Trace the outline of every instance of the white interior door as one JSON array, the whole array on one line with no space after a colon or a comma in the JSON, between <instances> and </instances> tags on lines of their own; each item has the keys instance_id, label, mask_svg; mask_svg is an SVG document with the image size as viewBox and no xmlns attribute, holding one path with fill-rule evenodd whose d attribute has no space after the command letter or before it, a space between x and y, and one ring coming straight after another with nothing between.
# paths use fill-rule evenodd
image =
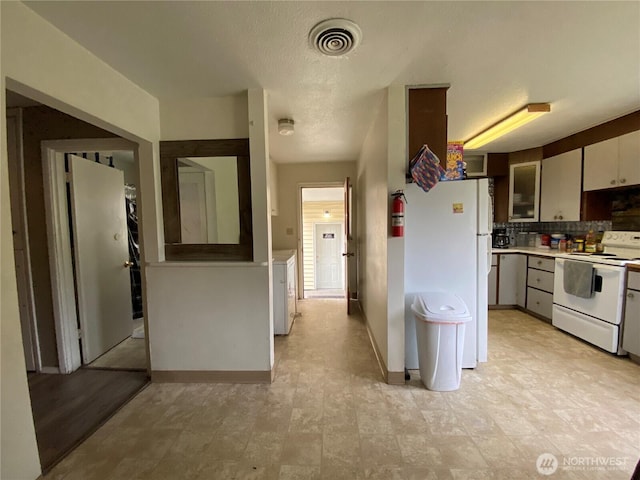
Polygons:
<instances>
[{"instance_id":1,"label":"white interior door","mask_svg":"<svg viewBox=\"0 0 640 480\"><path fill-rule=\"evenodd\" d=\"M124 177L122 171L69 154L69 167L71 174L71 200L73 245L79 317L82 332L81 337L83 363L89 363L132 334L132 308L129 271L127 263L129 259L124 190Z\"/></svg>"},{"instance_id":2,"label":"white interior door","mask_svg":"<svg viewBox=\"0 0 640 480\"><path fill-rule=\"evenodd\" d=\"M316 277L316 289L343 289L343 272L342 249L343 245L342 234L343 229L342 224L334 223L317 223L315 226L315 245L316 263L315 267Z\"/></svg>"},{"instance_id":3,"label":"white interior door","mask_svg":"<svg viewBox=\"0 0 640 480\"><path fill-rule=\"evenodd\" d=\"M197 244L204 244L208 243L207 211L207 201L204 172L181 173L179 182L181 237L182 243Z\"/></svg>"}]
</instances>

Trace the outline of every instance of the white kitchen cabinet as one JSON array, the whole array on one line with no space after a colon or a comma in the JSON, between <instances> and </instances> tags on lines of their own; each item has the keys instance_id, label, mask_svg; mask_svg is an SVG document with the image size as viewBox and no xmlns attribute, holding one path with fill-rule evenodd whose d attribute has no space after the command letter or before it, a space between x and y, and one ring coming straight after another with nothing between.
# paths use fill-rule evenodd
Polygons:
<instances>
[{"instance_id":1,"label":"white kitchen cabinet","mask_svg":"<svg viewBox=\"0 0 640 480\"><path fill-rule=\"evenodd\" d=\"M277 164L271 159L269 163L270 167L270 174L269 179L271 211L271 216L278 216L279 212L278 191Z\"/></svg>"},{"instance_id":2,"label":"white kitchen cabinet","mask_svg":"<svg viewBox=\"0 0 640 480\"><path fill-rule=\"evenodd\" d=\"M619 152L618 179L620 186L629 185L636 185L640 184L640 131L636 131L619 137Z\"/></svg>"},{"instance_id":3,"label":"white kitchen cabinet","mask_svg":"<svg viewBox=\"0 0 640 480\"><path fill-rule=\"evenodd\" d=\"M589 191L631 185L640 184L640 131L637 131L584 147L584 170L583 191Z\"/></svg>"},{"instance_id":4,"label":"white kitchen cabinet","mask_svg":"<svg viewBox=\"0 0 640 480\"><path fill-rule=\"evenodd\" d=\"M285 335L289 333L296 315L297 307L296 284L296 256L295 251L273 251L273 258L272 272L273 282L273 312L274 334L279 335Z\"/></svg>"},{"instance_id":5,"label":"white kitchen cabinet","mask_svg":"<svg viewBox=\"0 0 640 480\"><path fill-rule=\"evenodd\" d=\"M526 304L527 283L527 255L521 254L515 255L516 259L516 305L520 306L521 308L525 308Z\"/></svg>"},{"instance_id":6,"label":"white kitchen cabinet","mask_svg":"<svg viewBox=\"0 0 640 480\"><path fill-rule=\"evenodd\" d=\"M498 268L498 255L492 253L491 269L488 278L488 305L497 305L497 290Z\"/></svg>"},{"instance_id":7,"label":"white kitchen cabinet","mask_svg":"<svg viewBox=\"0 0 640 480\"><path fill-rule=\"evenodd\" d=\"M546 258L533 256L529 256L528 261L526 309L533 313L550 321L552 316L555 261L553 258Z\"/></svg>"},{"instance_id":8,"label":"white kitchen cabinet","mask_svg":"<svg viewBox=\"0 0 640 480\"><path fill-rule=\"evenodd\" d=\"M626 293L626 300L625 315L623 329L622 345L623 349L632 354L640 357L640 272L628 272L628 283Z\"/></svg>"},{"instance_id":9,"label":"white kitchen cabinet","mask_svg":"<svg viewBox=\"0 0 640 480\"><path fill-rule=\"evenodd\" d=\"M538 222L539 214L540 184L540 161L534 161L515 164L510 165L509 196L509 221L520 222Z\"/></svg>"},{"instance_id":10,"label":"white kitchen cabinet","mask_svg":"<svg viewBox=\"0 0 640 480\"><path fill-rule=\"evenodd\" d=\"M501 254L499 260L498 294L498 305L516 305L517 287L517 254Z\"/></svg>"},{"instance_id":11,"label":"white kitchen cabinet","mask_svg":"<svg viewBox=\"0 0 640 480\"><path fill-rule=\"evenodd\" d=\"M582 149L576 149L556 156L543 159L541 165L540 221L544 222L559 221L580 221L580 215L582 158Z\"/></svg>"}]
</instances>

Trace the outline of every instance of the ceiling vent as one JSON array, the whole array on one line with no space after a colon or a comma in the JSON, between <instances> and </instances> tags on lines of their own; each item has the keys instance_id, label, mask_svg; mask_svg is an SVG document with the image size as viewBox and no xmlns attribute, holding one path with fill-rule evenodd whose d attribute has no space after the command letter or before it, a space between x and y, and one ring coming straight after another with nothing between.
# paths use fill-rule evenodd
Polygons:
<instances>
[{"instance_id":1,"label":"ceiling vent","mask_svg":"<svg viewBox=\"0 0 640 480\"><path fill-rule=\"evenodd\" d=\"M342 56L352 51L359 45L362 35L360 28L354 23L345 19L328 19L318 24L310 31L309 38L310 46L325 55L335 57Z\"/></svg>"}]
</instances>

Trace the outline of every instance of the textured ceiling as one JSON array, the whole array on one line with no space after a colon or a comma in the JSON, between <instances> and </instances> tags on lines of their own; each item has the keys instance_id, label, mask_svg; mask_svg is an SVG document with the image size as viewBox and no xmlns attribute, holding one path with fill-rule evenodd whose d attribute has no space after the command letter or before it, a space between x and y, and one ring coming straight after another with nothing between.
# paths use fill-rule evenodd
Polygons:
<instances>
[{"instance_id":1,"label":"textured ceiling","mask_svg":"<svg viewBox=\"0 0 640 480\"><path fill-rule=\"evenodd\" d=\"M552 113L486 146L487 151L508 152L539 146L636 110L640 108L640 2L309 2L183 2L60 2L25 2L29 7L157 98L222 96L261 86L269 92L270 137L271 155L276 162L356 160L381 100L383 89L391 84L451 84L448 93L449 140L465 140L528 102L552 102ZM327 58L308 48L307 34L316 23L330 17L342 17L357 22L363 31L362 44L346 58ZM294 118L297 132L289 138L277 135L277 118Z\"/></svg>"}]
</instances>

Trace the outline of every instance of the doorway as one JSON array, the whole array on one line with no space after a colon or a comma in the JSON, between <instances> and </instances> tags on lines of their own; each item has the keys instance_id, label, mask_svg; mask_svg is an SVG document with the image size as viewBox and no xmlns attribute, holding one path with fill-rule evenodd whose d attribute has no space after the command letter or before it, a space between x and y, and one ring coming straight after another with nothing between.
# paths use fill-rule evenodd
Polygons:
<instances>
[{"instance_id":1,"label":"doorway","mask_svg":"<svg viewBox=\"0 0 640 480\"><path fill-rule=\"evenodd\" d=\"M345 281L343 252L344 238L344 186L330 185L301 187L301 211L302 251L300 257L302 261L302 284L303 298L345 298Z\"/></svg>"},{"instance_id":2,"label":"doorway","mask_svg":"<svg viewBox=\"0 0 640 480\"><path fill-rule=\"evenodd\" d=\"M14 255L20 260L16 271L25 358L27 362L29 391L41 465L45 473L148 383L147 339L141 339L142 362L134 368L107 369L82 367L72 255L60 256L61 238L66 235L66 247L70 252L74 236L69 228L69 207L64 152L84 152L87 157L78 161L116 172L119 160L127 163L121 168L138 175L138 145L76 118L7 90L7 117L13 116L7 130L9 140L14 143L9 150L9 178L14 236ZM60 182L54 182L43 172L50 158L58 168ZM118 207L125 219L125 197L136 198L123 182L120 193L122 201ZM53 198L58 201L56 217L48 217L45 203ZM133 302L129 296L127 311L133 334ZM127 250L121 262L118 256L119 267L124 269L124 260L132 261ZM89 145L86 140L56 140L57 138L91 138ZM61 303L59 293L64 291L70 301ZM127 152L129 160L117 159L120 152ZM142 316L142 297L140 293L138 310ZM130 233L125 225L122 236L128 237ZM70 352L69 346L75 346L75 353ZM126 280L129 289L129 275L127 271ZM81 281L86 287L91 281ZM59 195L50 196L54 189ZM42 148L47 142L51 148Z\"/></svg>"}]
</instances>

